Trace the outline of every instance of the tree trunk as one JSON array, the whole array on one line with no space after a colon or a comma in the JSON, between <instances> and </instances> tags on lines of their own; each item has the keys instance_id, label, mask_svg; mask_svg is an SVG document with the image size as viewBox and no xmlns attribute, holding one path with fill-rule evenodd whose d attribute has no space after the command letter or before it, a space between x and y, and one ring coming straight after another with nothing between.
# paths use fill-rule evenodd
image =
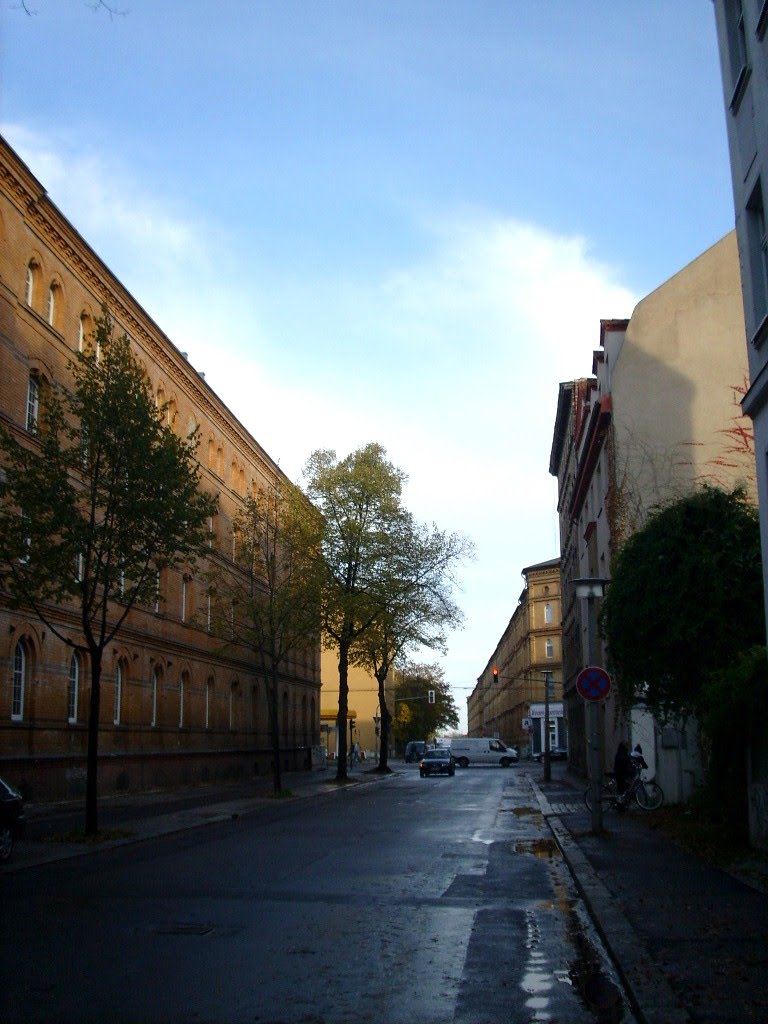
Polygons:
<instances>
[{"instance_id":1,"label":"tree trunk","mask_svg":"<svg viewBox=\"0 0 768 1024\"><path fill-rule=\"evenodd\" d=\"M344 781L348 778L347 767L347 731L348 709L348 655L350 643L348 639L342 639L339 644L339 704L337 720L338 744L337 766L336 781Z\"/></svg>"},{"instance_id":2,"label":"tree trunk","mask_svg":"<svg viewBox=\"0 0 768 1024\"><path fill-rule=\"evenodd\" d=\"M268 697L270 728L273 758L273 789L276 796L282 793L281 757L279 718L279 691L277 673L277 669L273 667L268 688Z\"/></svg>"},{"instance_id":3,"label":"tree trunk","mask_svg":"<svg viewBox=\"0 0 768 1024\"><path fill-rule=\"evenodd\" d=\"M102 651L94 648L90 651L91 669L91 687L87 736L86 799L85 814L85 835L94 836L98 831L98 787L97 783L98 763L98 749L100 710L100 681L102 665Z\"/></svg>"},{"instance_id":4,"label":"tree trunk","mask_svg":"<svg viewBox=\"0 0 768 1024\"><path fill-rule=\"evenodd\" d=\"M386 703L385 692L385 678L378 678L378 694L381 720L380 724L379 771L388 771L388 751L391 717Z\"/></svg>"}]
</instances>

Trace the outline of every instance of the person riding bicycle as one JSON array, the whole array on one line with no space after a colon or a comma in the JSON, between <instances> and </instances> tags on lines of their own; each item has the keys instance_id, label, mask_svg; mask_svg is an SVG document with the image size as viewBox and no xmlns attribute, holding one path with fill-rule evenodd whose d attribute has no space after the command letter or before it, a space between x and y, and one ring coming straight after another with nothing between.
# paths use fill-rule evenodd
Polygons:
<instances>
[{"instance_id":1,"label":"person riding bicycle","mask_svg":"<svg viewBox=\"0 0 768 1024\"><path fill-rule=\"evenodd\" d=\"M628 782L633 776L635 772L633 762L625 742L620 740L614 760L614 772L619 800L623 800L627 787Z\"/></svg>"}]
</instances>

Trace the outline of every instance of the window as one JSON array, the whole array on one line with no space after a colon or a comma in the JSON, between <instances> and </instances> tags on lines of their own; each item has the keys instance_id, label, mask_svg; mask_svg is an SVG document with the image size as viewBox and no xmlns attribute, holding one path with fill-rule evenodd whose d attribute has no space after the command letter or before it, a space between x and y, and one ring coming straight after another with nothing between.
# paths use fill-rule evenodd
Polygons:
<instances>
[{"instance_id":1,"label":"window","mask_svg":"<svg viewBox=\"0 0 768 1024\"><path fill-rule=\"evenodd\" d=\"M48 324L58 330L62 316L62 294L61 287L57 282L52 282L49 288L46 315Z\"/></svg>"},{"instance_id":2,"label":"window","mask_svg":"<svg viewBox=\"0 0 768 1024\"><path fill-rule=\"evenodd\" d=\"M152 673L151 698L151 719L150 723L152 727L157 727L158 696L158 690L160 678L160 673L159 668L155 666Z\"/></svg>"},{"instance_id":3,"label":"window","mask_svg":"<svg viewBox=\"0 0 768 1024\"><path fill-rule=\"evenodd\" d=\"M123 680L123 670L121 662L117 662L115 676L114 699L114 710L113 721L115 725L119 725L121 722L122 698Z\"/></svg>"},{"instance_id":4,"label":"window","mask_svg":"<svg viewBox=\"0 0 768 1024\"><path fill-rule=\"evenodd\" d=\"M759 326L768 311L768 247L762 187L762 183L759 179L746 206L746 218L748 253L752 295L752 303L755 320L755 327Z\"/></svg>"},{"instance_id":5,"label":"window","mask_svg":"<svg viewBox=\"0 0 768 1024\"><path fill-rule=\"evenodd\" d=\"M205 694L205 719L204 723L206 731L212 727L213 702L214 690L214 686L213 679L210 677L206 683Z\"/></svg>"},{"instance_id":6,"label":"window","mask_svg":"<svg viewBox=\"0 0 768 1024\"><path fill-rule=\"evenodd\" d=\"M78 712L79 674L80 670L77 656L74 652L71 657L70 666L68 692L68 721L71 725L77 722Z\"/></svg>"},{"instance_id":7,"label":"window","mask_svg":"<svg viewBox=\"0 0 768 1024\"><path fill-rule=\"evenodd\" d=\"M182 579L181 600L181 620L186 623L187 615L187 578L185 575Z\"/></svg>"},{"instance_id":8,"label":"window","mask_svg":"<svg viewBox=\"0 0 768 1024\"><path fill-rule=\"evenodd\" d=\"M33 259L27 264L25 287L25 303L32 309L38 301L38 294L40 282L40 265Z\"/></svg>"},{"instance_id":9,"label":"window","mask_svg":"<svg viewBox=\"0 0 768 1024\"><path fill-rule=\"evenodd\" d=\"M179 686L179 718L178 723L181 730L184 726L185 698L185 694L187 690L187 686L189 679L189 675L185 670L181 676Z\"/></svg>"},{"instance_id":10,"label":"window","mask_svg":"<svg viewBox=\"0 0 768 1024\"><path fill-rule=\"evenodd\" d=\"M229 727L230 731L234 731L235 727L235 702L238 685L236 681L230 685L229 700Z\"/></svg>"},{"instance_id":11,"label":"window","mask_svg":"<svg viewBox=\"0 0 768 1024\"><path fill-rule=\"evenodd\" d=\"M15 721L23 721L25 694L27 685L29 666L28 650L25 641L19 640L15 647L14 654L11 719Z\"/></svg>"},{"instance_id":12,"label":"window","mask_svg":"<svg viewBox=\"0 0 768 1024\"><path fill-rule=\"evenodd\" d=\"M545 647L546 653L546 658L550 659L554 657L554 642L552 638L547 638Z\"/></svg>"},{"instance_id":13,"label":"window","mask_svg":"<svg viewBox=\"0 0 768 1024\"><path fill-rule=\"evenodd\" d=\"M546 623L552 623L552 607L550 603L546 603L544 610L544 618Z\"/></svg>"},{"instance_id":14,"label":"window","mask_svg":"<svg viewBox=\"0 0 768 1024\"><path fill-rule=\"evenodd\" d=\"M29 378L28 385L27 405L26 428L30 433L37 433L39 421L40 403L40 381L37 373L32 373Z\"/></svg>"},{"instance_id":15,"label":"window","mask_svg":"<svg viewBox=\"0 0 768 1024\"><path fill-rule=\"evenodd\" d=\"M728 46L732 79L732 83L735 88L747 65L746 34L745 30L742 0L727 0L724 6L725 12Z\"/></svg>"}]
</instances>

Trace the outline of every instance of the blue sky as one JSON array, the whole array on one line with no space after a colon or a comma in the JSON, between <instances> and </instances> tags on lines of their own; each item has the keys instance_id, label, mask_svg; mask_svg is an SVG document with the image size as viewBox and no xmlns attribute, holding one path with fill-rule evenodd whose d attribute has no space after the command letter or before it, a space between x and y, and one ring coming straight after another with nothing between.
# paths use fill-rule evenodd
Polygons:
<instances>
[{"instance_id":1,"label":"blue sky","mask_svg":"<svg viewBox=\"0 0 768 1024\"><path fill-rule=\"evenodd\" d=\"M410 477L405 500L419 518L472 537L478 550L458 596L468 620L441 661L461 709L518 602L524 566L557 556L556 488L547 471L559 382L589 373L601 318L630 316L635 303L728 232L734 220L712 6L704 0L271 0L112 0L115 18L78 0L28 0L29 17L15 0L0 0L0 121L3 133L41 181L54 201L263 446L295 480L313 448L332 447L341 456L374 439Z\"/></svg>"}]
</instances>

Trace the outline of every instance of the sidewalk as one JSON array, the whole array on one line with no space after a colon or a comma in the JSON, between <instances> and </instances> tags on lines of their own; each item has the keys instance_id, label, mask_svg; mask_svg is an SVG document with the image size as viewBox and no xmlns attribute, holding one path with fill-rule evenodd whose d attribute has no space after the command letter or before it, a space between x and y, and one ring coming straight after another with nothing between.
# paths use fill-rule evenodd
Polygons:
<instances>
[{"instance_id":1,"label":"sidewalk","mask_svg":"<svg viewBox=\"0 0 768 1024\"><path fill-rule=\"evenodd\" d=\"M544 784L538 777L529 777L541 810L570 869L579 890L627 988L639 1021L647 1024L764 1024L768 1019L768 891L707 864L675 845L667 836L644 825L639 808L621 815L608 809L604 816L604 835L591 835L591 816L582 799L585 782L554 774L551 782Z\"/></svg>"},{"instance_id":2,"label":"sidewalk","mask_svg":"<svg viewBox=\"0 0 768 1024\"><path fill-rule=\"evenodd\" d=\"M100 798L99 807L99 829L113 838L101 838L97 844L56 839L74 831L83 831L83 800L26 805L27 828L24 838L15 845L10 861L0 868L1 873L10 873L34 866L84 855L240 817L260 807L273 807L286 801L333 795L346 787L335 783L335 764L322 769L284 774L283 786L292 795L284 800L274 798L271 778L264 777L242 782L198 786L182 793L163 791ZM369 772L366 768L357 767L349 772L347 785L357 785L393 777Z\"/></svg>"}]
</instances>

